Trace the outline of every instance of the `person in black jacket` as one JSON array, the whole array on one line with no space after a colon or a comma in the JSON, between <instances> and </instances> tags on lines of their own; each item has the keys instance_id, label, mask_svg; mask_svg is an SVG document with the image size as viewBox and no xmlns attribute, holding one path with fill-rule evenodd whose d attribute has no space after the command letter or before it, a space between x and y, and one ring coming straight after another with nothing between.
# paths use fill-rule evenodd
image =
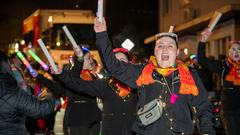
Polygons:
<instances>
[{"instance_id":1,"label":"person in black jacket","mask_svg":"<svg viewBox=\"0 0 240 135\"><path fill-rule=\"evenodd\" d=\"M198 47L199 63L206 67L207 69L220 75L223 89L221 94L222 110L224 127L226 131L227 135L239 135L240 133L239 128L240 130L240 105L239 101L240 95L240 62L240 41L235 41L231 42L229 50L229 54L227 58L224 60L211 60L206 57L205 48L205 43L211 33L208 29L205 29L201 34L201 39Z\"/></svg>"},{"instance_id":2,"label":"person in black jacket","mask_svg":"<svg viewBox=\"0 0 240 135\"><path fill-rule=\"evenodd\" d=\"M26 117L38 118L46 116L54 112L55 103L55 99L48 99L41 101L39 100L35 97L31 96L18 86L18 84L15 78L14 74L11 70L11 67L9 63L9 60L5 53L1 51L0 54L0 134L3 135L27 135L27 132L25 127L25 123Z\"/></svg>"},{"instance_id":3,"label":"person in black jacket","mask_svg":"<svg viewBox=\"0 0 240 135\"><path fill-rule=\"evenodd\" d=\"M189 135L193 133L193 129L192 114L199 119L198 125L200 134L207 134L214 135L215 133L212 120L213 116L210 101L208 100L206 91L195 70L190 69L183 63L181 61L177 61L176 58L179 52L177 44L178 44L177 34L171 33L161 33L156 36L156 42L154 50L154 57L152 57L147 65L137 65L122 62L116 59L112 51L112 46L106 31L106 24L104 18L102 22L100 22L95 17L94 28L96 35L96 44L109 73L132 88L138 88L139 98L138 104L139 104L138 116L132 129L140 135L168 135L185 134Z\"/></svg>"},{"instance_id":4,"label":"person in black jacket","mask_svg":"<svg viewBox=\"0 0 240 135\"><path fill-rule=\"evenodd\" d=\"M99 133L101 116L101 112L97 106L96 100L96 96L91 96L81 93L79 93L75 92L75 89L69 89L66 85L62 83L58 80L50 80L44 77L44 76L40 74L37 76L37 80L42 84L49 88L53 93L54 95L58 95L67 96L68 98L68 104L65 112L65 116L64 117L66 122L65 124L69 127L70 131L70 135L96 135ZM84 57L85 63L85 69L91 69L93 65L91 61L90 53L85 53ZM76 74L75 75L79 78L81 73L80 72ZM57 79L59 78L55 77L53 78ZM90 72L89 75L91 75Z\"/></svg>"},{"instance_id":5,"label":"person in black jacket","mask_svg":"<svg viewBox=\"0 0 240 135\"><path fill-rule=\"evenodd\" d=\"M136 92L131 89L114 78L112 77L103 79L99 79L90 81L86 81L80 78L76 75L80 73L82 69L82 62L80 62L75 59L75 65L71 71L65 71L60 75L60 79L69 87L76 92L85 93L89 95L98 97L102 99L103 101L102 124L102 130L101 135L133 135L132 128L133 123L136 117L136 112L137 96ZM116 58L127 63L129 62L128 50L123 48L117 48L114 51Z\"/></svg>"}]
</instances>

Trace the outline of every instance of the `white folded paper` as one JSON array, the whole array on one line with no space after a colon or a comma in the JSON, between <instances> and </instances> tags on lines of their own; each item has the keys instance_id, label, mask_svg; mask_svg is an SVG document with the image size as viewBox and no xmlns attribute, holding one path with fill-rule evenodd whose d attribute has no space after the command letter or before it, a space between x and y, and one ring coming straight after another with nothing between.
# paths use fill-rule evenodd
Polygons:
<instances>
[{"instance_id":1,"label":"white folded paper","mask_svg":"<svg viewBox=\"0 0 240 135\"><path fill-rule=\"evenodd\" d=\"M212 31L221 17L222 15L222 13L216 11L212 17L212 18L208 26L210 32L211 31Z\"/></svg>"},{"instance_id":2,"label":"white folded paper","mask_svg":"<svg viewBox=\"0 0 240 135\"><path fill-rule=\"evenodd\" d=\"M59 71L58 70L57 67L54 62L46 47L43 41L41 40L43 39L38 39L37 41L40 46L40 47L44 53L49 63L54 71L55 72Z\"/></svg>"},{"instance_id":3,"label":"white folded paper","mask_svg":"<svg viewBox=\"0 0 240 135\"><path fill-rule=\"evenodd\" d=\"M101 22L102 22L103 16L103 0L98 0L98 6L97 13L98 21Z\"/></svg>"}]
</instances>

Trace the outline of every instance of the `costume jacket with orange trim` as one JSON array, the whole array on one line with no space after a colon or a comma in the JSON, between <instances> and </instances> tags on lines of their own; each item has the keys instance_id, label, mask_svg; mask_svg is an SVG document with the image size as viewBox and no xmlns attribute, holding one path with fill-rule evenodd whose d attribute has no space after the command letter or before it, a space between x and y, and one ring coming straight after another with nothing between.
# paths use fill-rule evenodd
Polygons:
<instances>
[{"instance_id":1,"label":"costume jacket with orange trim","mask_svg":"<svg viewBox=\"0 0 240 135\"><path fill-rule=\"evenodd\" d=\"M200 133L214 135L215 133L213 128L213 124L212 119L213 118L211 106L210 101L208 100L206 91L203 85L196 72L192 70L191 74L200 93L196 96L190 95L185 95L179 94L180 84L180 80L178 71L174 71L173 73L166 77L167 84L172 92L174 88L174 93L178 95L178 100L174 104L170 104L169 101L170 96L169 92L166 88L162 83L164 80L162 75L154 71L152 75L156 82L149 85L137 86L136 81L139 77L142 72L144 65L136 65L122 62L117 60L112 52L112 46L109 40L107 32L96 33L96 43L102 58L110 74L123 82L132 88L137 88L139 95L139 107L141 107L160 96L164 97L167 104L160 119L159 119L152 124L148 126L142 126L140 121L137 119L133 127L134 131L141 135L160 135L185 134L189 134L193 133L192 114L192 106L195 106L197 112L196 115L199 120Z\"/></svg>"},{"instance_id":2,"label":"costume jacket with orange trim","mask_svg":"<svg viewBox=\"0 0 240 135\"><path fill-rule=\"evenodd\" d=\"M82 66L82 62L75 61L72 70L65 70L59 77L60 80L65 83L67 87L68 87L76 92L77 92L89 95L94 97L98 97L102 99L103 100L102 121L102 134L105 135L134 135L134 134L131 129L136 117L136 111L137 99L138 97L136 92L132 91L127 97L123 98L119 96L113 88L108 83L108 79L98 79L87 81L82 79L78 76L75 75L77 75L81 72Z\"/></svg>"}]
</instances>

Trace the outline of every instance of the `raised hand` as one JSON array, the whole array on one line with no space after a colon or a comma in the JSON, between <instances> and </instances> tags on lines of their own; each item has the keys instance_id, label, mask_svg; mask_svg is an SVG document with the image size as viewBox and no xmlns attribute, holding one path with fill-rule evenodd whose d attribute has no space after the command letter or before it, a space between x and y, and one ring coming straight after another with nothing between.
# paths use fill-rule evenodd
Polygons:
<instances>
[{"instance_id":1,"label":"raised hand","mask_svg":"<svg viewBox=\"0 0 240 135\"><path fill-rule=\"evenodd\" d=\"M98 17L95 17L94 22L94 29L96 33L103 32L107 30L106 25L105 19L104 16L101 23L98 19Z\"/></svg>"},{"instance_id":2,"label":"raised hand","mask_svg":"<svg viewBox=\"0 0 240 135\"><path fill-rule=\"evenodd\" d=\"M210 32L209 28L206 28L205 30L201 32L201 37L200 41L202 42L206 42L209 37L212 33L213 32Z\"/></svg>"},{"instance_id":3,"label":"raised hand","mask_svg":"<svg viewBox=\"0 0 240 135\"><path fill-rule=\"evenodd\" d=\"M62 73L62 71L59 67L57 72L54 71L52 67L50 67L51 71L51 75L52 74L58 75Z\"/></svg>"},{"instance_id":4,"label":"raised hand","mask_svg":"<svg viewBox=\"0 0 240 135\"><path fill-rule=\"evenodd\" d=\"M29 71L32 76L33 77L37 77L38 76L38 72L34 69L29 69Z\"/></svg>"},{"instance_id":5,"label":"raised hand","mask_svg":"<svg viewBox=\"0 0 240 135\"><path fill-rule=\"evenodd\" d=\"M83 57L83 53L82 49L78 46L77 48L74 48L74 52L75 54L78 58L82 58Z\"/></svg>"}]
</instances>

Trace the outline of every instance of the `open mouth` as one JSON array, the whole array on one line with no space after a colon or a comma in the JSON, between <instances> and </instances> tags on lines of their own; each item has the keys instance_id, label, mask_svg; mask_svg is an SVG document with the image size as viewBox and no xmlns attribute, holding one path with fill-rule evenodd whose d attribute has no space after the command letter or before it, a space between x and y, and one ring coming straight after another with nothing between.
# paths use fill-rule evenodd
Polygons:
<instances>
[{"instance_id":1,"label":"open mouth","mask_svg":"<svg viewBox=\"0 0 240 135\"><path fill-rule=\"evenodd\" d=\"M237 59L239 58L239 55L237 54L233 56Z\"/></svg>"},{"instance_id":2,"label":"open mouth","mask_svg":"<svg viewBox=\"0 0 240 135\"><path fill-rule=\"evenodd\" d=\"M162 61L166 61L169 60L169 55L167 54L161 54L161 59Z\"/></svg>"}]
</instances>

